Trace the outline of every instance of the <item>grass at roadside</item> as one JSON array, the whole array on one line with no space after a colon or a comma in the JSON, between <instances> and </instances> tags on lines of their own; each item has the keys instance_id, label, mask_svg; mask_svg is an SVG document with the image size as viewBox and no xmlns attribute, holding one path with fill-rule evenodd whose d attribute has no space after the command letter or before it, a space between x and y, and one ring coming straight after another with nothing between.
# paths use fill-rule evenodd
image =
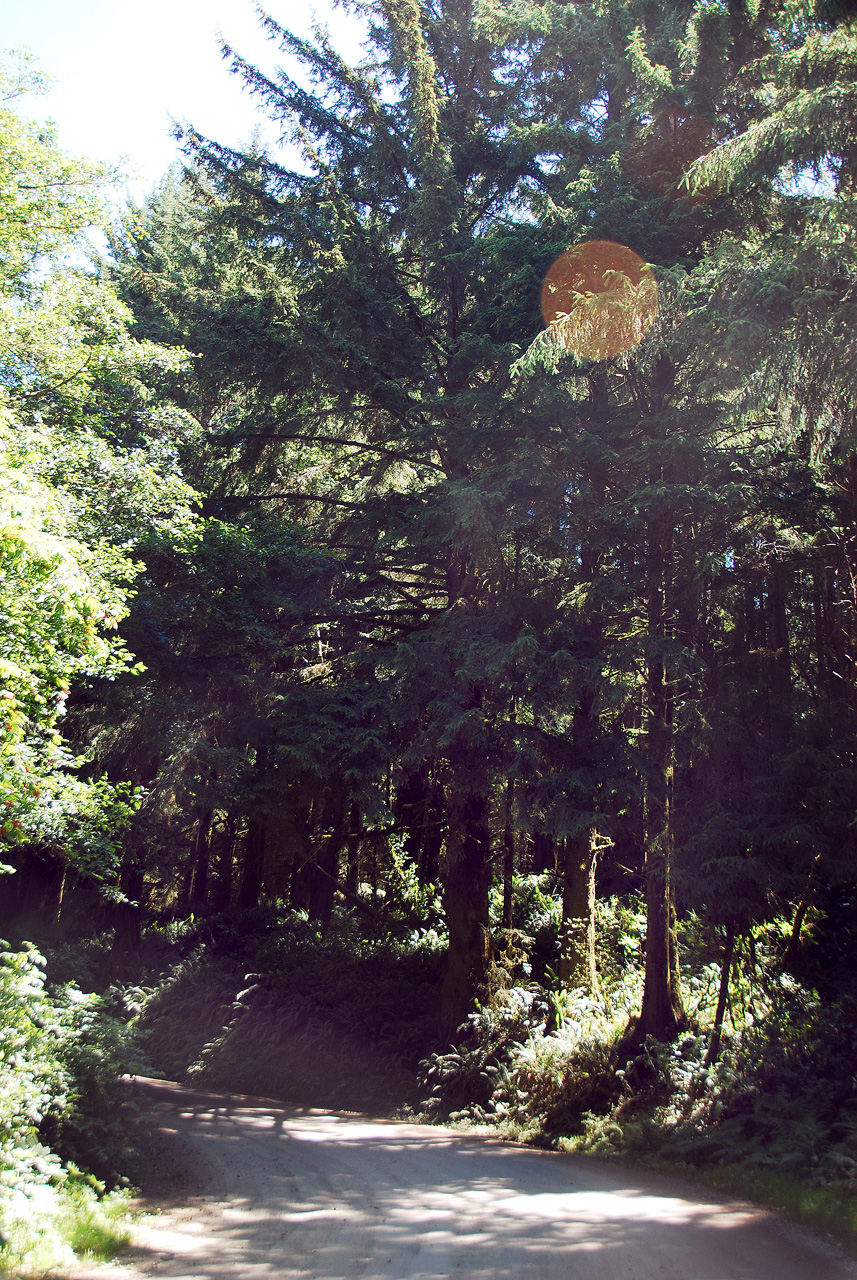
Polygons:
<instances>
[{"instance_id":1,"label":"grass at roadside","mask_svg":"<svg viewBox=\"0 0 857 1280\"><path fill-rule=\"evenodd\" d=\"M6 1199L3 1206L3 1241L0 1247L0 1275L40 1276L54 1269L71 1267L79 1260L108 1261L130 1243L132 1232L131 1191L123 1190L104 1193L77 1179L70 1179L59 1187L46 1184L33 1188L28 1195L14 1194Z\"/></svg>"},{"instance_id":2,"label":"grass at roadside","mask_svg":"<svg viewBox=\"0 0 857 1280\"><path fill-rule=\"evenodd\" d=\"M784 1212L802 1224L834 1237L857 1258L857 1199L853 1192L836 1187L811 1185L791 1174L777 1170L761 1169L737 1163L706 1169L682 1169L681 1172L714 1188ZM670 1172L676 1172L676 1165L669 1165Z\"/></svg>"},{"instance_id":3,"label":"grass at roadside","mask_svg":"<svg viewBox=\"0 0 857 1280\"><path fill-rule=\"evenodd\" d=\"M657 1155L627 1154L605 1155L599 1152L599 1157L615 1161L631 1168L647 1169L708 1187L722 1193L782 1212L796 1223L831 1237L853 1257L857 1259L857 1197L849 1187L815 1185L793 1173L738 1161L712 1166L698 1166ZM554 1148L574 1154L587 1154L580 1143L572 1139L560 1139Z\"/></svg>"},{"instance_id":4,"label":"grass at roadside","mask_svg":"<svg viewBox=\"0 0 857 1280\"><path fill-rule=\"evenodd\" d=\"M591 1151L584 1137L547 1137L543 1130L524 1127L514 1122L479 1123L463 1116L443 1122L454 1128L487 1137L569 1154L589 1156L628 1168L655 1172L750 1202L764 1208L780 1211L796 1223L834 1239L851 1257L857 1259L857 1195L848 1187L813 1184L794 1173L739 1161L710 1166L701 1166L663 1156L655 1152ZM425 1123L433 1123L430 1114L415 1117Z\"/></svg>"}]
</instances>

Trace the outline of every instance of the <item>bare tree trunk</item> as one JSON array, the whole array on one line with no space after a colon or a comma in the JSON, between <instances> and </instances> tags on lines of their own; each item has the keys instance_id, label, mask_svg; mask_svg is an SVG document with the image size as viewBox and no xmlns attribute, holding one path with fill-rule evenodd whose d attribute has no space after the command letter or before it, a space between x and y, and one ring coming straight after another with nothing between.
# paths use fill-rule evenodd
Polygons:
<instances>
[{"instance_id":1,"label":"bare tree trunk","mask_svg":"<svg viewBox=\"0 0 857 1280\"><path fill-rule=\"evenodd\" d=\"M114 953L122 954L139 947L141 940L145 883L143 870L137 866L124 869L120 881L120 885L126 897L126 901L115 904L115 929L112 949Z\"/></svg>"},{"instance_id":2,"label":"bare tree trunk","mask_svg":"<svg viewBox=\"0 0 857 1280\"><path fill-rule=\"evenodd\" d=\"M680 1022L685 1020L683 1008L683 995L681 981L681 968L677 934L677 922L672 885L670 885L670 904L669 953L670 991L673 1007L680 1011Z\"/></svg>"},{"instance_id":3,"label":"bare tree trunk","mask_svg":"<svg viewBox=\"0 0 857 1280\"><path fill-rule=\"evenodd\" d=\"M422 857L422 847L425 829L425 812L428 799L428 783L425 770L404 773L396 789L394 811L394 822L404 830L404 851L419 873Z\"/></svg>"},{"instance_id":4,"label":"bare tree trunk","mask_svg":"<svg viewBox=\"0 0 857 1280\"><path fill-rule=\"evenodd\" d=\"M310 919L318 920L324 929L329 925L332 915L335 894L339 876L339 856L345 841L346 796L343 790L335 783L328 797L322 829L328 829L316 850L314 861L316 865L311 879L308 912Z\"/></svg>"},{"instance_id":5,"label":"bare tree trunk","mask_svg":"<svg viewBox=\"0 0 857 1280\"><path fill-rule=\"evenodd\" d=\"M649 527L647 607L649 638L652 649L648 660L647 681L647 757L650 774L646 796L646 890L647 914L645 981L642 1005L637 1027L638 1036L651 1035L661 1040L671 1039L684 1024L671 887L672 800L672 709L663 652L658 649L666 640L666 548L668 533L662 520L652 520Z\"/></svg>"},{"instance_id":6,"label":"bare tree trunk","mask_svg":"<svg viewBox=\"0 0 857 1280\"><path fill-rule=\"evenodd\" d=\"M514 800L514 778L507 778L505 804L506 811L503 844L504 851L503 870L503 924L505 929L511 929L513 920L513 890L515 863Z\"/></svg>"},{"instance_id":7,"label":"bare tree trunk","mask_svg":"<svg viewBox=\"0 0 857 1280\"><path fill-rule=\"evenodd\" d=\"M445 820L445 797L443 784L432 776L430 770L428 796L424 811L424 819L418 875L420 883L424 885L437 882L439 878L439 861L444 838Z\"/></svg>"},{"instance_id":8,"label":"bare tree trunk","mask_svg":"<svg viewBox=\"0 0 857 1280\"><path fill-rule=\"evenodd\" d=\"M180 888L177 899L177 907L180 913L187 913L190 907L191 896L195 863L195 849L190 855L185 863Z\"/></svg>"},{"instance_id":9,"label":"bare tree trunk","mask_svg":"<svg viewBox=\"0 0 857 1280\"><path fill-rule=\"evenodd\" d=\"M255 816L248 821L244 853L244 864L238 898L238 906L244 908L258 907L264 874L266 821L265 817Z\"/></svg>"},{"instance_id":10,"label":"bare tree trunk","mask_svg":"<svg viewBox=\"0 0 857 1280\"><path fill-rule=\"evenodd\" d=\"M195 864L190 899L192 905L204 905L208 895L210 841L212 814L211 809L206 809L200 815L197 831Z\"/></svg>"},{"instance_id":11,"label":"bare tree trunk","mask_svg":"<svg viewBox=\"0 0 857 1280\"><path fill-rule=\"evenodd\" d=\"M223 910L229 907L232 895L232 889L235 847L237 836L237 821L234 816L229 815L225 818L223 831L220 838L222 842L217 862L217 872L212 904L217 910Z\"/></svg>"},{"instance_id":12,"label":"bare tree trunk","mask_svg":"<svg viewBox=\"0 0 857 1280\"><path fill-rule=\"evenodd\" d=\"M596 993L598 988L595 955L595 886L596 852L595 842L589 829L563 841L563 888L560 945L559 975L564 984L571 988L582 988L591 993Z\"/></svg>"},{"instance_id":13,"label":"bare tree trunk","mask_svg":"<svg viewBox=\"0 0 857 1280\"><path fill-rule=\"evenodd\" d=\"M782 960L783 968L789 968L798 960L800 953L802 927L811 902L815 886L815 874L822 854L816 853L807 880L804 892L796 910L787 947Z\"/></svg>"},{"instance_id":14,"label":"bare tree trunk","mask_svg":"<svg viewBox=\"0 0 857 1280\"><path fill-rule=\"evenodd\" d=\"M490 837L487 800L484 796L471 794L456 803L451 817L443 889L444 906L449 933L449 946L441 993L441 1015L444 1033L451 1035L472 1009L474 999L485 978L492 954L489 920L489 894L491 878Z\"/></svg>"},{"instance_id":15,"label":"bare tree trunk","mask_svg":"<svg viewBox=\"0 0 857 1280\"><path fill-rule=\"evenodd\" d=\"M719 1053L723 1023L728 999L729 983L734 953L735 935L734 928L731 924L727 926L718 997L710 1043L703 1063L707 1067L713 1064Z\"/></svg>"},{"instance_id":16,"label":"bare tree trunk","mask_svg":"<svg viewBox=\"0 0 857 1280\"><path fill-rule=\"evenodd\" d=\"M69 868L67 863L64 863L59 887L58 891L53 923L57 926L60 922L66 889Z\"/></svg>"},{"instance_id":17,"label":"bare tree trunk","mask_svg":"<svg viewBox=\"0 0 857 1280\"><path fill-rule=\"evenodd\" d=\"M782 750L787 744L791 733L793 692L790 647L786 604L788 587L788 572L786 566L778 562L773 565L768 580L768 602L770 617L768 631L770 647L774 652L771 685L771 738L775 750Z\"/></svg>"},{"instance_id":18,"label":"bare tree trunk","mask_svg":"<svg viewBox=\"0 0 857 1280\"><path fill-rule=\"evenodd\" d=\"M361 818L359 803L355 800L351 805L348 824L349 828L347 842L347 860L345 885L347 896L356 897L359 883L360 822Z\"/></svg>"}]
</instances>

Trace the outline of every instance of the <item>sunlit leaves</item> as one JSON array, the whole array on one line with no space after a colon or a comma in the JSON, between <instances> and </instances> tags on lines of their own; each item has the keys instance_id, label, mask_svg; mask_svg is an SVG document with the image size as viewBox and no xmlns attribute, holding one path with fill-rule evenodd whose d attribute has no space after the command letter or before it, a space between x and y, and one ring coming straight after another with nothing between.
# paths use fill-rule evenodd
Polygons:
<instances>
[{"instance_id":1,"label":"sunlit leaves","mask_svg":"<svg viewBox=\"0 0 857 1280\"><path fill-rule=\"evenodd\" d=\"M58 147L54 127L27 120L7 105L0 105L0 294L23 292L31 280L31 272L43 256L66 250L71 240L96 219L101 206L101 187L112 175L103 167L69 158ZM0 64L0 98L9 103L25 92L39 88L39 78L20 56L7 55Z\"/></svg>"}]
</instances>

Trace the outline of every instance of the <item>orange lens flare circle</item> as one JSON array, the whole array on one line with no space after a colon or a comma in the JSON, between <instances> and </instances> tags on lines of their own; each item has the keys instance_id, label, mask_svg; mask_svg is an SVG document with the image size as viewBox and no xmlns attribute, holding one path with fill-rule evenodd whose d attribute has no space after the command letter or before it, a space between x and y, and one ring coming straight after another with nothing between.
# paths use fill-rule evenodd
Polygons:
<instances>
[{"instance_id":1,"label":"orange lens flare circle","mask_svg":"<svg viewBox=\"0 0 857 1280\"><path fill-rule=\"evenodd\" d=\"M543 316L555 342L582 359L603 360L625 352L640 343L657 316L658 306L657 284L651 269L641 257L625 246L608 241L597 240L586 242L562 254L549 269L542 288L541 301Z\"/></svg>"}]
</instances>

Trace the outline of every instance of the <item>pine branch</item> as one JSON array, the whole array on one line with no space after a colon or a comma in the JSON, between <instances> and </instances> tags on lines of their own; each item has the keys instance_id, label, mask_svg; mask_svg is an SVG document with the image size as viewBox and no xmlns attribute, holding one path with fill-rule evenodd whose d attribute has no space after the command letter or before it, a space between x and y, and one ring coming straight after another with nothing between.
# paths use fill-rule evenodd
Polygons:
<instances>
[{"instance_id":1,"label":"pine branch","mask_svg":"<svg viewBox=\"0 0 857 1280\"><path fill-rule=\"evenodd\" d=\"M414 466L424 466L443 473L443 467L426 459L415 458L402 451L379 445L375 445L359 440L331 435L311 435L299 433L273 432L248 432L230 436L230 440L258 439L281 440L298 442L343 445L363 451L376 453L407 462Z\"/></svg>"}]
</instances>

